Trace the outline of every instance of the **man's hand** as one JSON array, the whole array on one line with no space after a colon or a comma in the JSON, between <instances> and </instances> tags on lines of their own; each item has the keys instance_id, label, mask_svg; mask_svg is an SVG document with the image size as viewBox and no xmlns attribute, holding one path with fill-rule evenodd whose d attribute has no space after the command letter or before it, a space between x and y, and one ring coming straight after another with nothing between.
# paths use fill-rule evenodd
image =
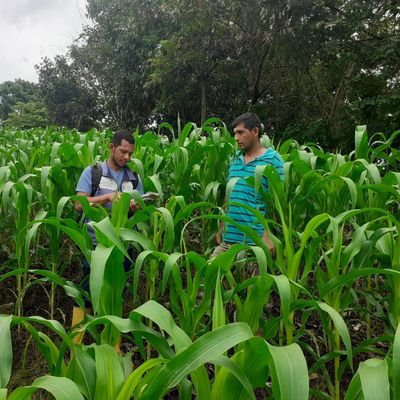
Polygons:
<instances>
[{"instance_id":1,"label":"man's hand","mask_svg":"<svg viewBox=\"0 0 400 400\"><path fill-rule=\"evenodd\" d=\"M137 203L136 203L134 199L131 199L130 202L130 211L133 212L134 212L140 209L142 207Z\"/></svg>"},{"instance_id":2,"label":"man's hand","mask_svg":"<svg viewBox=\"0 0 400 400\"><path fill-rule=\"evenodd\" d=\"M224 222L220 221L219 226L218 233L217 231L216 238L216 244L219 245L222 243L222 235L223 227L223 223Z\"/></svg>"},{"instance_id":3,"label":"man's hand","mask_svg":"<svg viewBox=\"0 0 400 400\"><path fill-rule=\"evenodd\" d=\"M108 202L112 202L111 203L115 201L119 201L122 195L122 192L118 191L120 192L112 192L108 194Z\"/></svg>"},{"instance_id":4,"label":"man's hand","mask_svg":"<svg viewBox=\"0 0 400 400\"><path fill-rule=\"evenodd\" d=\"M262 238L264 242L268 248L272 256L274 256L276 252L275 246L273 242L271 240L268 235L268 232L264 231Z\"/></svg>"},{"instance_id":5,"label":"man's hand","mask_svg":"<svg viewBox=\"0 0 400 400\"><path fill-rule=\"evenodd\" d=\"M113 192L108 194L108 202L115 202L119 201L122 195L122 192ZM132 199L131 198L129 208L131 212L134 212L141 208L139 204L134 201L136 200Z\"/></svg>"}]
</instances>

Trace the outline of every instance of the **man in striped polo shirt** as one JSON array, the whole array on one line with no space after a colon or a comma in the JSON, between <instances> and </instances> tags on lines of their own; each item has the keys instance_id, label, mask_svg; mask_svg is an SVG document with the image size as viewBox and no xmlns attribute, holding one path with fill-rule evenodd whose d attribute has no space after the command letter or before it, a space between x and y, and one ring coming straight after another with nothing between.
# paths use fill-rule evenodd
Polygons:
<instances>
[{"instance_id":1,"label":"man in striped polo shirt","mask_svg":"<svg viewBox=\"0 0 400 400\"><path fill-rule=\"evenodd\" d=\"M239 150L231 160L229 168L228 181L233 179L237 180L234 185L230 194L229 203L240 203L251 207L265 214L266 210L266 205L261 194L256 191L254 187L249 185L244 179L255 175L256 166L273 165L283 181L283 169L284 161L278 152L271 148L266 149L260 142L260 138L262 133L261 123L257 115L253 113L245 113L237 118L232 124L233 131ZM268 235L268 233L250 210L235 204L229 204L226 215L231 218L237 223L254 229L257 233L264 241L271 252L274 253L274 246ZM243 233L237 226L230 223L221 224L217 239L218 245L211 256L215 256L229 249L232 244L243 243L253 245L254 241ZM262 182L264 191L268 191L268 184L267 180L264 176Z\"/></svg>"}]
</instances>

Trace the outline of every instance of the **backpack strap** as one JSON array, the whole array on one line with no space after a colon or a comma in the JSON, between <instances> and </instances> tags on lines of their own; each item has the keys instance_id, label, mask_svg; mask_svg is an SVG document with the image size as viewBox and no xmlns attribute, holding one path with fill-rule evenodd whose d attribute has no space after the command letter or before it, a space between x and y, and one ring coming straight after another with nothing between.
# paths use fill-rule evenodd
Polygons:
<instances>
[{"instance_id":1,"label":"backpack strap","mask_svg":"<svg viewBox=\"0 0 400 400\"><path fill-rule=\"evenodd\" d=\"M138 174L136 172L129 170L129 171L131 174L128 173L130 180L132 184L132 188L135 189L137 188L139 181Z\"/></svg>"},{"instance_id":2,"label":"backpack strap","mask_svg":"<svg viewBox=\"0 0 400 400\"><path fill-rule=\"evenodd\" d=\"M92 186L91 196L92 198L98 189L102 175L102 168L100 164L95 164L97 165L92 166L91 170Z\"/></svg>"},{"instance_id":3,"label":"backpack strap","mask_svg":"<svg viewBox=\"0 0 400 400\"><path fill-rule=\"evenodd\" d=\"M92 186L91 197L93 197L97 191L99 187L101 179L103 173L101 164L95 164L91 169ZM129 169L128 171L128 175L132 184L133 189L136 189L138 185L139 181L138 174L134 172Z\"/></svg>"}]
</instances>

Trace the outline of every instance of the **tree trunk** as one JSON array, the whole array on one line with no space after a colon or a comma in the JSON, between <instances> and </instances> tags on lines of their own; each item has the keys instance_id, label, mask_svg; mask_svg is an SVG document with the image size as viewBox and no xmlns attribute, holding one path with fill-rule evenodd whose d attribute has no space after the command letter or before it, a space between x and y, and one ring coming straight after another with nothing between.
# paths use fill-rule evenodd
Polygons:
<instances>
[{"instance_id":1,"label":"tree trunk","mask_svg":"<svg viewBox=\"0 0 400 400\"><path fill-rule=\"evenodd\" d=\"M206 86L204 81L202 81L201 84L201 125L203 125L203 124L206 119L207 107L206 90Z\"/></svg>"},{"instance_id":2,"label":"tree trunk","mask_svg":"<svg viewBox=\"0 0 400 400\"><path fill-rule=\"evenodd\" d=\"M355 68L355 62L350 62L347 66L346 70L336 92L333 104L332 105L329 117L330 124L333 125L335 121L337 112L342 106L345 100L347 90L349 81L353 73Z\"/></svg>"},{"instance_id":3,"label":"tree trunk","mask_svg":"<svg viewBox=\"0 0 400 400\"><path fill-rule=\"evenodd\" d=\"M261 78L263 74L264 66L266 59L271 56L270 55L272 48L272 46L265 43L265 47L266 46L264 50L261 58L258 65L257 72L256 80L253 87L253 94L251 104L253 105L257 103L260 97L262 92L260 89Z\"/></svg>"}]
</instances>

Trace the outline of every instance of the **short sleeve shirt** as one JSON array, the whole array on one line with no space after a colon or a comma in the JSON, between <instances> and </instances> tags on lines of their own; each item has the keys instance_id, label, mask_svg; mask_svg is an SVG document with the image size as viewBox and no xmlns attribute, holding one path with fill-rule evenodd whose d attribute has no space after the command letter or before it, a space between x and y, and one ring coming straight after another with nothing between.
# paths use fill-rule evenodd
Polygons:
<instances>
[{"instance_id":1,"label":"short sleeve shirt","mask_svg":"<svg viewBox=\"0 0 400 400\"><path fill-rule=\"evenodd\" d=\"M238 178L232 189L228 202L240 203L251 207L257 210L263 214L266 212L266 205L261 194L257 191L244 180L248 177L255 176L255 171L257 166L271 165L275 167L282 180L284 179L283 170L284 161L278 152L271 148L269 148L261 155L245 165L243 153L239 152L231 159L229 168L228 181L235 178ZM227 216L231 218L236 222L242 225L252 228L261 237L264 231L262 224L258 222L254 214L249 210L239 205L229 204L227 212ZM254 241L243 233L237 226L227 223L223 232L223 241L229 243L241 243L254 244ZM268 192L268 182L266 177L263 177L262 183L264 191Z\"/></svg>"}]
</instances>

